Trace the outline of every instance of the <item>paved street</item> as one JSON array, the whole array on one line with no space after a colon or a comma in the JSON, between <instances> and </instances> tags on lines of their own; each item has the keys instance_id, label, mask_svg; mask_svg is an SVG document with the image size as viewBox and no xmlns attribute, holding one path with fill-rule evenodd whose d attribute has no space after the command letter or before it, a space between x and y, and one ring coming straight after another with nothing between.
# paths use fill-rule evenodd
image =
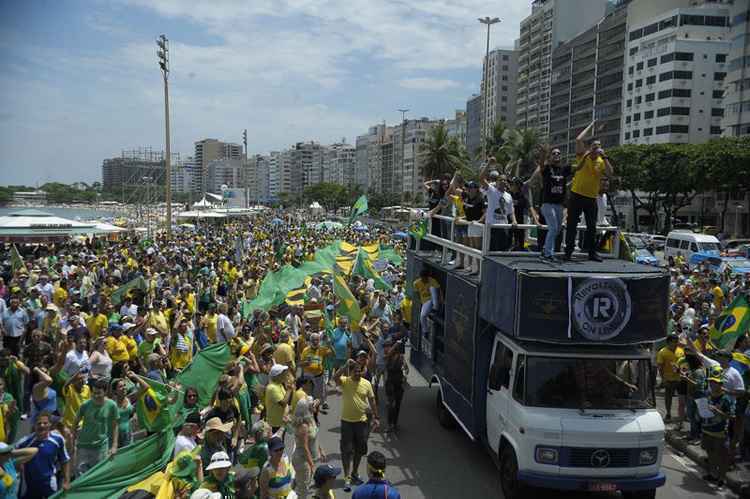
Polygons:
<instances>
[{"instance_id":1,"label":"paved street","mask_svg":"<svg viewBox=\"0 0 750 499\"><path fill-rule=\"evenodd\" d=\"M387 477L398 487L404 499L503 498L499 486L498 474L489 456L479 446L474 444L460 430L448 431L439 426L434 413L436 388L428 389L426 381L412 368L402 410L401 431L398 436L390 436L379 432L373 435L370 441L370 450L378 449L389 458ZM704 499L722 497L735 497L729 490L719 494L701 479L701 474L688 459L673 455L669 449L662 466L668 483L657 492L657 499ZM321 416L322 430L319 437L321 444L334 464L340 465L338 420L340 397L333 394L329 399L330 409L328 416ZM579 498L581 494L545 493L544 498ZM349 495L339 489L336 496L345 498ZM363 477L366 472L364 462L359 470ZM590 498L614 496L591 494Z\"/></svg>"}]
</instances>

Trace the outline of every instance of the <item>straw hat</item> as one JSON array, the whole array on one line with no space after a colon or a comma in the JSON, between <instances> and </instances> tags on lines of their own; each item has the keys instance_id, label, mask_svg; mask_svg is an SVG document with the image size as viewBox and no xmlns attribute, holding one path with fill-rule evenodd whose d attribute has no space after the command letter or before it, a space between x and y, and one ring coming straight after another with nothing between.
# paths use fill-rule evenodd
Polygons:
<instances>
[{"instance_id":1,"label":"straw hat","mask_svg":"<svg viewBox=\"0 0 750 499\"><path fill-rule=\"evenodd\" d=\"M219 431L226 434L230 433L232 429L234 422L222 423L221 419L217 417L213 417L207 421L203 430L199 435L202 439L209 431Z\"/></svg>"}]
</instances>

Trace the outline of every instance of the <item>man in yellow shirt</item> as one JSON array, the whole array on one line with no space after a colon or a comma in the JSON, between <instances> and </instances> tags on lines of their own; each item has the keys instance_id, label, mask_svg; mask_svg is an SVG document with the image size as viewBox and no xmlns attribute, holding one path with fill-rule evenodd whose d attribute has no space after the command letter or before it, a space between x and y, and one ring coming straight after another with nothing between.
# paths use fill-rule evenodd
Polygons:
<instances>
[{"instance_id":1,"label":"man in yellow shirt","mask_svg":"<svg viewBox=\"0 0 750 499\"><path fill-rule=\"evenodd\" d=\"M283 383L288 368L284 365L274 364L269 373L270 381L266 387L264 400L266 411L266 421L272 428L272 432L276 433L283 425L292 393L292 390L287 390Z\"/></svg>"},{"instance_id":2,"label":"man in yellow shirt","mask_svg":"<svg viewBox=\"0 0 750 499\"><path fill-rule=\"evenodd\" d=\"M86 325L91 335L93 341L94 341L107 330L108 322L106 315L101 312L98 305L94 304L92 307L92 313L86 321Z\"/></svg>"},{"instance_id":3,"label":"man in yellow shirt","mask_svg":"<svg viewBox=\"0 0 750 499\"><path fill-rule=\"evenodd\" d=\"M570 261L574 249L578 223L583 212L586 225L586 231L584 245L589 255L589 260L596 261L602 261L596 252L595 241L597 214L598 210L597 201L599 194L602 176L612 177L613 172L612 167L604 151L601 147L601 142L593 139L590 146L587 150L583 139L594 129L595 121L593 121L576 137L576 163L572 169L574 175L569 195L566 225L566 238L565 259Z\"/></svg>"},{"instance_id":4,"label":"man in yellow shirt","mask_svg":"<svg viewBox=\"0 0 750 499\"><path fill-rule=\"evenodd\" d=\"M281 331L279 341L274 352L273 357L276 364L280 364L288 367L291 371L291 373L296 373L295 356L294 348L290 342L288 330L286 328Z\"/></svg>"},{"instance_id":5,"label":"man in yellow shirt","mask_svg":"<svg viewBox=\"0 0 750 499\"><path fill-rule=\"evenodd\" d=\"M684 396L686 391L684 383L681 379L678 363L680 358L684 357L684 351L679 345L677 334L671 333L667 338L666 346L659 351L655 360L665 388L665 405L666 409L665 422L671 420L672 398L676 391L678 397L678 416L681 421L684 415Z\"/></svg>"},{"instance_id":6,"label":"man in yellow shirt","mask_svg":"<svg viewBox=\"0 0 750 499\"><path fill-rule=\"evenodd\" d=\"M362 377L362 368L354 359L349 359L346 365L341 367L334 375L334 379L342 389L341 430L340 450L345 477L345 491L351 491L351 484L359 485L363 483L358 474L359 465L362 457L368 454L367 439L370 431L367 415L371 415L374 430L378 428L379 420L377 408L371 383L366 379ZM342 376L345 370L349 370L350 376Z\"/></svg>"},{"instance_id":7,"label":"man in yellow shirt","mask_svg":"<svg viewBox=\"0 0 750 499\"><path fill-rule=\"evenodd\" d=\"M431 275L429 269L423 268L420 272L420 276L413 284L414 294L419 300L421 304L420 317L420 323L422 334L426 334L428 327L427 319L431 311L439 306L440 302L440 285Z\"/></svg>"},{"instance_id":8,"label":"man in yellow shirt","mask_svg":"<svg viewBox=\"0 0 750 499\"><path fill-rule=\"evenodd\" d=\"M719 313L722 311L724 300L725 295L719 284L719 280L714 277L711 281L712 287L711 292L713 299L713 304L717 313Z\"/></svg>"},{"instance_id":9,"label":"man in yellow shirt","mask_svg":"<svg viewBox=\"0 0 750 499\"><path fill-rule=\"evenodd\" d=\"M322 404L323 411L327 409L326 397L327 393L324 376L324 359L332 354L331 349L327 347L321 346L321 338L319 333L312 333L310 336L310 345L305 348L300 357L300 364L302 368L303 376L310 378L313 385L312 396Z\"/></svg>"}]
</instances>

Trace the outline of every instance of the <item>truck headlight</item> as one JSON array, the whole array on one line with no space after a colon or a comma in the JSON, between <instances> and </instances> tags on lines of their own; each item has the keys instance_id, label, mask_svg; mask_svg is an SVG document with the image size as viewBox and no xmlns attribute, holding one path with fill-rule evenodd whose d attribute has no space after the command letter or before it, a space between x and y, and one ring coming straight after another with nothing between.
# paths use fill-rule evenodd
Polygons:
<instances>
[{"instance_id":1,"label":"truck headlight","mask_svg":"<svg viewBox=\"0 0 750 499\"><path fill-rule=\"evenodd\" d=\"M639 465L651 465L656 463L658 456L658 448L645 448L640 450L639 455Z\"/></svg>"},{"instance_id":2,"label":"truck headlight","mask_svg":"<svg viewBox=\"0 0 750 499\"><path fill-rule=\"evenodd\" d=\"M558 449L554 447L550 447L538 446L535 452L535 458L536 462L544 464L557 464L559 455Z\"/></svg>"}]
</instances>

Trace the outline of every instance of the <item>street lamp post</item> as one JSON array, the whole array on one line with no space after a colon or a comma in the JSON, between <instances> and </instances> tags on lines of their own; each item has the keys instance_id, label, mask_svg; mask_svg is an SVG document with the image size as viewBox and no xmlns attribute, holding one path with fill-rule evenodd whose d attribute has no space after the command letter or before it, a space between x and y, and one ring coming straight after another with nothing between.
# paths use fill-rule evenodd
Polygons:
<instances>
[{"instance_id":1,"label":"street lamp post","mask_svg":"<svg viewBox=\"0 0 750 499\"><path fill-rule=\"evenodd\" d=\"M738 238L740 237L739 222L739 212L742 208L743 210L743 205L739 203L735 204L735 237Z\"/></svg>"},{"instance_id":2,"label":"street lamp post","mask_svg":"<svg viewBox=\"0 0 750 499\"><path fill-rule=\"evenodd\" d=\"M397 109L402 114L401 135L402 150L401 153L401 169L402 175L404 174L405 162L405 143L406 121L405 117L409 109ZM412 178L412 189L414 183ZM393 183L393 179L391 179L391 183ZM392 189L392 185L389 187Z\"/></svg>"},{"instance_id":3,"label":"street lamp post","mask_svg":"<svg viewBox=\"0 0 750 499\"><path fill-rule=\"evenodd\" d=\"M162 71L164 86L165 126L166 143L165 148L165 184L166 214L167 238L171 240L172 230L172 214L171 191L171 158L170 135L169 106L168 81L169 67L169 56L168 39L162 34L157 40L159 65Z\"/></svg>"},{"instance_id":4,"label":"street lamp post","mask_svg":"<svg viewBox=\"0 0 750 499\"><path fill-rule=\"evenodd\" d=\"M488 84L489 49L490 43L490 29L492 25L500 22L500 19L496 17L493 18L487 17L477 19L479 22L487 26L486 49L483 76L483 105L482 114L480 118L484 117L484 124L482 136L482 156L485 162L487 161L486 150L486 138L488 134L487 104Z\"/></svg>"}]
</instances>

